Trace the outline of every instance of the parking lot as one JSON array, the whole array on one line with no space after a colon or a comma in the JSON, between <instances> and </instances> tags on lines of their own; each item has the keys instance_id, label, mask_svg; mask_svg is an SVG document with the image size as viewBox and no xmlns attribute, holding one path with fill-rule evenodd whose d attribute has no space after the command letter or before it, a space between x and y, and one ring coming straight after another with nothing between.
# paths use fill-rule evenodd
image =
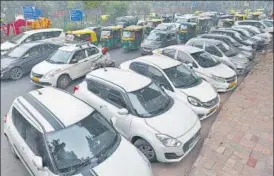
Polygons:
<instances>
[{"instance_id":1,"label":"parking lot","mask_svg":"<svg viewBox=\"0 0 274 176\"><path fill-rule=\"evenodd\" d=\"M4 117L8 110L12 102L16 97L24 94L36 88L30 81L29 75L25 75L22 79L15 81L1 81L1 117ZM153 163L152 166L155 176L170 176L168 175L177 176L188 175L193 163L197 157L203 140L200 140L197 146L191 151L189 155L184 158L181 162L177 163L168 164L158 163ZM24 167L19 160L14 159L9 150L7 143L6 138L3 137L3 132L1 128L1 143L2 141L1 150L1 161L2 159L1 168L2 166L1 175L23 176L29 175ZM124 61L128 60L133 59L141 55L140 51L125 52L121 49L110 50L109 52L112 60L114 60L119 64ZM207 136L212 124L214 121L218 112L217 111L214 115L207 119L202 122L202 129L201 134L203 139ZM221 107L225 102L229 98L233 91L228 92L220 94L221 100ZM72 92L72 86L80 82L82 78L73 82L73 85L70 85L66 90ZM242 82L245 76L238 76L238 85ZM264 55L258 54L255 62ZM1 126L3 125L1 120Z\"/></svg>"}]
</instances>

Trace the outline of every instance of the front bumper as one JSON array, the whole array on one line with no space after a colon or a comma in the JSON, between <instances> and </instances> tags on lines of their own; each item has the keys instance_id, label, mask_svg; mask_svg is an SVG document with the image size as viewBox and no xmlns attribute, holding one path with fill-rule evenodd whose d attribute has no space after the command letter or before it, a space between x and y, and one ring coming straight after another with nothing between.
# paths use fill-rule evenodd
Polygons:
<instances>
[{"instance_id":1,"label":"front bumper","mask_svg":"<svg viewBox=\"0 0 274 176\"><path fill-rule=\"evenodd\" d=\"M45 77L38 78L31 75L30 74L31 81L32 83L38 86L43 87L51 86L56 87L57 85L57 79L55 77L51 78L43 78Z\"/></svg>"},{"instance_id":2,"label":"front bumper","mask_svg":"<svg viewBox=\"0 0 274 176\"><path fill-rule=\"evenodd\" d=\"M249 65L243 68L236 68L236 71L237 75L242 75L247 73L252 69L252 65L250 63Z\"/></svg>"},{"instance_id":3,"label":"front bumper","mask_svg":"<svg viewBox=\"0 0 274 176\"><path fill-rule=\"evenodd\" d=\"M235 81L229 83L227 82L219 82L214 80L210 78L207 78L208 82L215 88L217 92L227 92L233 90L237 85L237 79L236 77Z\"/></svg>"},{"instance_id":4,"label":"front bumper","mask_svg":"<svg viewBox=\"0 0 274 176\"><path fill-rule=\"evenodd\" d=\"M166 147L162 144L158 144L160 145L158 147L154 147L157 156L157 160L161 162L177 162L181 161L184 157L188 155L196 145L200 139L200 133L201 125L197 125L201 123L196 123L194 127L184 135L177 138L182 144L180 147Z\"/></svg>"},{"instance_id":5,"label":"front bumper","mask_svg":"<svg viewBox=\"0 0 274 176\"><path fill-rule=\"evenodd\" d=\"M4 79L9 79L10 78L9 74L10 70L3 70L5 71L1 71L1 79L6 80Z\"/></svg>"}]
</instances>

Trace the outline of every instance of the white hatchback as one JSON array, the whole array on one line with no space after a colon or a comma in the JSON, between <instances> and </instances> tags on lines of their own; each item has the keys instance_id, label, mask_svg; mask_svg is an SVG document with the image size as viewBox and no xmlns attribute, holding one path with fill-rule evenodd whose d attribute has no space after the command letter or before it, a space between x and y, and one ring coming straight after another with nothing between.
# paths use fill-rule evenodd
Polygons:
<instances>
[{"instance_id":1,"label":"white hatchback","mask_svg":"<svg viewBox=\"0 0 274 176\"><path fill-rule=\"evenodd\" d=\"M220 99L218 94L212 86L207 82L198 76L190 69L180 62L164 56L151 55L153 56L145 56L124 62L120 66L121 69L130 70L138 73L148 77L165 90L165 92L173 98L186 103L197 113L200 120L202 120L212 115L218 108L220 103Z\"/></svg>"},{"instance_id":2,"label":"white hatchback","mask_svg":"<svg viewBox=\"0 0 274 176\"><path fill-rule=\"evenodd\" d=\"M200 138L200 134L201 124L195 112L188 106L182 102L172 98L168 95L158 86L148 78L136 73L116 68L101 68L88 73L84 81L74 88L74 95L96 108L107 120L111 122L121 134L131 142L152 162L157 160L161 162L178 162L192 150Z\"/></svg>"},{"instance_id":3,"label":"white hatchback","mask_svg":"<svg viewBox=\"0 0 274 176\"><path fill-rule=\"evenodd\" d=\"M226 92L231 90L235 88L237 84L237 76L235 71L227 66L221 63L214 58L208 53L200 48L184 45L173 45L168 47L152 51L155 54L160 55L164 55L182 62L194 70L196 74L204 79L208 82L219 92Z\"/></svg>"},{"instance_id":4,"label":"white hatchback","mask_svg":"<svg viewBox=\"0 0 274 176\"><path fill-rule=\"evenodd\" d=\"M4 133L7 138L11 151L15 158L19 158L32 176L53 176L64 175L77 176L92 175L107 176L111 175L118 176L153 176L149 162L144 155L117 132L105 119L101 114L92 107L67 92L50 87L41 89L34 90L22 96L16 98L13 102L9 111L4 119Z\"/></svg>"},{"instance_id":5,"label":"white hatchback","mask_svg":"<svg viewBox=\"0 0 274 176\"><path fill-rule=\"evenodd\" d=\"M106 55L107 50L102 49L102 51L96 46L87 42L80 44L73 44L66 46L61 47L46 60L34 66L32 69L30 76L33 83L39 86L49 86L58 87L64 89L69 85L71 81L83 76L84 76L93 69L93 65L97 63L101 63L103 59L104 60L109 60L108 55Z\"/></svg>"}]
</instances>

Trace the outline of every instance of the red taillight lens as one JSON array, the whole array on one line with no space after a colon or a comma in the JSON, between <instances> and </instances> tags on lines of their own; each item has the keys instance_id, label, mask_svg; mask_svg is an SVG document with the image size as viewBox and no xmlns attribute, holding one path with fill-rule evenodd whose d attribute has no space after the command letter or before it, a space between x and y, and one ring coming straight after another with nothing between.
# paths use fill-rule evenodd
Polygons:
<instances>
[{"instance_id":1,"label":"red taillight lens","mask_svg":"<svg viewBox=\"0 0 274 176\"><path fill-rule=\"evenodd\" d=\"M91 41L91 37L89 37L85 40L90 41Z\"/></svg>"},{"instance_id":2,"label":"red taillight lens","mask_svg":"<svg viewBox=\"0 0 274 176\"><path fill-rule=\"evenodd\" d=\"M73 93L75 93L75 91L79 90L79 86L75 85L77 86L73 86Z\"/></svg>"},{"instance_id":3,"label":"red taillight lens","mask_svg":"<svg viewBox=\"0 0 274 176\"><path fill-rule=\"evenodd\" d=\"M8 122L7 121L7 115L5 115L4 118L4 123Z\"/></svg>"}]
</instances>

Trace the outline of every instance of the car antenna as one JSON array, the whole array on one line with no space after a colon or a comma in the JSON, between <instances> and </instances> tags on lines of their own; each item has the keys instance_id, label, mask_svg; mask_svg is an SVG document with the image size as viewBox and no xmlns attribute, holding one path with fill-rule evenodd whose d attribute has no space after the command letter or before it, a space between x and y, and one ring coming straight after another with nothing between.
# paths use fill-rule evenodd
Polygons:
<instances>
[{"instance_id":1,"label":"car antenna","mask_svg":"<svg viewBox=\"0 0 274 176\"><path fill-rule=\"evenodd\" d=\"M37 88L36 92L37 91L39 95L42 95L42 91L41 93Z\"/></svg>"}]
</instances>

